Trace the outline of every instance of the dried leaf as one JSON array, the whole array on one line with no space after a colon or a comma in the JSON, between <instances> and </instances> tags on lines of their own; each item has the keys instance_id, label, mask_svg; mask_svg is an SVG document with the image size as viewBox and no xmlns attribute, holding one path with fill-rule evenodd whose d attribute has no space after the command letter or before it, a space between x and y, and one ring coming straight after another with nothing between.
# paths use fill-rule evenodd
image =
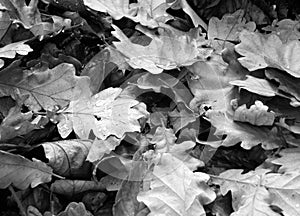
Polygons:
<instances>
[{"instance_id":1,"label":"dried leaf","mask_svg":"<svg viewBox=\"0 0 300 216\"><path fill-rule=\"evenodd\" d=\"M21 41L19 42L11 43L5 46L0 48L0 57L3 58L15 58L16 54L25 55L29 54L28 53L33 51L28 44L23 44L27 41ZM0 68L4 66L4 60L0 59Z\"/></svg>"},{"instance_id":2,"label":"dried leaf","mask_svg":"<svg viewBox=\"0 0 300 216\"><path fill-rule=\"evenodd\" d=\"M173 30L169 29L159 29L159 36L152 35L152 41L148 46L144 46L137 44L132 43L122 31L116 26L112 25L115 31L112 32L113 35L121 41L113 43L119 52L120 52L124 55L126 60L130 66L136 69L144 69L154 74L161 73L164 69L167 70L173 69L182 66L192 65L192 64L200 59L205 59L207 54L201 55L203 54L199 52L197 42L198 38L183 33L179 34Z\"/></svg>"},{"instance_id":3,"label":"dried leaf","mask_svg":"<svg viewBox=\"0 0 300 216\"><path fill-rule=\"evenodd\" d=\"M111 136L106 139L106 140L95 139L93 142L86 159L87 161L94 162L100 160L104 157L105 154L109 154L112 151L119 145L121 140L113 136Z\"/></svg>"},{"instance_id":4,"label":"dried leaf","mask_svg":"<svg viewBox=\"0 0 300 216\"><path fill-rule=\"evenodd\" d=\"M282 157L273 160L271 161L273 164L280 165L279 172L284 173L300 173L300 148L288 148L290 149L285 149L281 150L279 154Z\"/></svg>"},{"instance_id":5,"label":"dried leaf","mask_svg":"<svg viewBox=\"0 0 300 216\"><path fill-rule=\"evenodd\" d=\"M292 95L300 102L300 91L299 87L300 83L300 79L295 78L281 71L273 69L267 69L266 68L265 73L268 79L272 80L272 79L277 81L279 84L279 85L278 89Z\"/></svg>"},{"instance_id":6,"label":"dried leaf","mask_svg":"<svg viewBox=\"0 0 300 216\"><path fill-rule=\"evenodd\" d=\"M208 37L210 39L220 39L222 44L223 43L225 42L223 40L237 41L239 36L240 32L245 29L251 32L252 32L256 29L256 25L255 22L250 22L246 23L246 19L244 17L244 11L242 10L238 10L231 14L225 14L220 21L217 17L213 17L209 20Z\"/></svg>"},{"instance_id":7,"label":"dried leaf","mask_svg":"<svg viewBox=\"0 0 300 216\"><path fill-rule=\"evenodd\" d=\"M89 79L86 77L75 77L75 69L73 65L64 63L52 69L48 69L45 71L40 71L34 70L34 71L25 73L18 69L12 70L2 70L0 73L0 96L7 96L11 95L15 98L26 98L24 103L33 111L38 111L42 108L46 110L53 110L55 106L65 107L69 102L70 100L78 98L79 95L90 94L90 90L86 87L89 86Z\"/></svg>"},{"instance_id":8,"label":"dried leaf","mask_svg":"<svg viewBox=\"0 0 300 216\"><path fill-rule=\"evenodd\" d=\"M92 96L85 96L71 102L68 108L63 113L61 117L65 119L64 121L60 121L59 128L67 128L69 132L71 127L79 137L83 139L87 139L91 131L93 131L94 135L104 141L108 136L113 135L120 138L127 132L131 132L140 131L140 124L137 120L148 115L145 104L139 102L133 99L125 98L118 98L122 90L119 88L108 88ZM65 137L67 134L63 133Z\"/></svg>"},{"instance_id":9,"label":"dried leaf","mask_svg":"<svg viewBox=\"0 0 300 216\"><path fill-rule=\"evenodd\" d=\"M94 216L87 210L86 210L85 206L82 202L76 203L77 202L72 202L68 204L68 205L64 211L59 213L57 216Z\"/></svg>"},{"instance_id":10,"label":"dried leaf","mask_svg":"<svg viewBox=\"0 0 300 216\"><path fill-rule=\"evenodd\" d=\"M2 120L0 127L0 140L2 141L10 139L17 136L26 134L33 130L38 128L38 126L33 123L32 122L32 118L33 114L31 111L24 113L21 112L21 107L17 106L10 108L8 115Z\"/></svg>"},{"instance_id":11,"label":"dried leaf","mask_svg":"<svg viewBox=\"0 0 300 216\"><path fill-rule=\"evenodd\" d=\"M244 170L235 170L228 170L220 174L218 178L213 178L213 183L220 185L222 194L224 195L229 191L231 191L232 197L233 207L235 211L232 215L237 216L241 215L250 216L279 216L280 214L271 210L270 205L276 206L282 209L283 215L291 216L300 214L299 202L300 198L300 177L299 173L279 174L270 172L270 170L262 169L256 169L255 171L251 171L245 174L241 174Z\"/></svg>"},{"instance_id":12,"label":"dried leaf","mask_svg":"<svg viewBox=\"0 0 300 216\"><path fill-rule=\"evenodd\" d=\"M299 33L300 22L296 20L295 21L290 19L285 19L278 21L277 19L275 20L274 20L271 26L264 27L263 30L267 31L271 31L274 34L278 35L280 39L281 39L283 43L287 43L289 41L296 40L300 39L300 31Z\"/></svg>"},{"instance_id":13,"label":"dried leaf","mask_svg":"<svg viewBox=\"0 0 300 216\"><path fill-rule=\"evenodd\" d=\"M280 69L285 71L296 78L300 78L300 65L298 59L299 54L300 56L300 42L297 40L289 41L288 43L284 44L277 35L272 34L267 37L258 33L250 32L246 31L242 31L240 37L241 43L235 46L235 50L241 55L244 56L239 58L240 63L245 67L251 71L259 69L268 67L272 67Z\"/></svg>"},{"instance_id":14,"label":"dried leaf","mask_svg":"<svg viewBox=\"0 0 300 216\"><path fill-rule=\"evenodd\" d=\"M247 110L246 104L244 104L236 109L234 113L233 119L234 121L247 122L253 125L262 126L269 126L273 125L275 118L275 113L273 112L268 112L268 107L264 105L261 101L255 101L255 104L251 105L252 106L248 109Z\"/></svg>"},{"instance_id":15,"label":"dried leaf","mask_svg":"<svg viewBox=\"0 0 300 216\"><path fill-rule=\"evenodd\" d=\"M242 147L246 149L250 149L256 145L261 144L264 149L271 149L278 148L282 143L281 139L277 134L276 130L270 130L266 128L262 127L253 126L243 123L235 122L224 114L223 112L212 111L208 111L206 114L211 123L216 129L215 135L221 136L227 134L226 138L221 142L223 146L232 146L240 142Z\"/></svg>"},{"instance_id":16,"label":"dried leaf","mask_svg":"<svg viewBox=\"0 0 300 216\"><path fill-rule=\"evenodd\" d=\"M44 149L46 158L49 160L48 165L53 169L55 173L65 177L76 174L79 172L85 162L87 156L92 144L91 140L62 140L60 141L43 143L42 146Z\"/></svg>"},{"instance_id":17,"label":"dried leaf","mask_svg":"<svg viewBox=\"0 0 300 216\"><path fill-rule=\"evenodd\" d=\"M259 78L254 77L249 75L247 75L247 79L245 80L239 80L231 81L230 84L235 85L250 92L264 96L268 97L272 97L276 95L278 91L276 86L271 83L267 80Z\"/></svg>"},{"instance_id":18,"label":"dried leaf","mask_svg":"<svg viewBox=\"0 0 300 216\"><path fill-rule=\"evenodd\" d=\"M150 183L150 190L146 191L142 191L138 194L137 199L140 202L144 202L151 211L149 216L160 215L178 216L197 215L206 215L203 206L211 202L215 199L216 195L206 184L210 177L207 174L198 172L194 173L184 165L182 161L168 153L163 153L160 158L158 164L154 167L153 174Z\"/></svg>"},{"instance_id":19,"label":"dried leaf","mask_svg":"<svg viewBox=\"0 0 300 216\"><path fill-rule=\"evenodd\" d=\"M11 23L11 21L9 15L7 11L0 11L0 41L2 38L6 33ZM1 69L1 64L0 67Z\"/></svg>"},{"instance_id":20,"label":"dried leaf","mask_svg":"<svg viewBox=\"0 0 300 216\"><path fill-rule=\"evenodd\" d=\"M42 162L37 160L31 161L19 155L8 153L0 150L0 188L3 189L7 187L12 184L14 186L24 191L30 184L32 188L37 186L37 185L51 181L52 169Z\"/></svg>"},{"instance_id":21,"label":"dried leaf","mask_svg":"<svg viewBox=\"0 0 300 216\"><path fill-rule=\"evenodd\" d=\"M166 11L173 3L168 3L164 0L158 0L154 1L146 0L138 0L137 3L131 3L130 5L128 0L123 1L105 0L107 1L101 0L84 0L84 4L89 7L95 10L109 13L114 19L118 20L122 18L122 17L126 17L145 26L147 26L151 28L155 28L159 26L159 23L164 23L173 18L173 17L166 12Z\"/></svg>"},{"instance_id":22,"label":"dried leaf","mask_svg":"<svg viewBox=\"0 0 300 216\"><path fill-rule=\"evenodd\" d=\"M155 144L155 149L159 152L169 152L170 146L175 144L176 139L177 139L172 129L168 129L163 126L164 127L158 127L155 132L150 142L150 143Z\"/></svg>"},{"instance_id":23,"label":"dried leaf","mask_svg":"<svg viewBox=\"0 0 300 216\"><path fill-rule=\"evenodd\" d=\"M175 134L180 130L189 124L196 121L199 116L191 110L189 109L185 106L179 106L179 104L178 104L176 109L169 113L170 121L172 125L175 132Z\"/></svg>"},{"instance_id":24,"label":"dried leaf","mask_svg":"<svg viewBox=\"0 0 300 216\"><path fill-rule=\"evenodd\" d=\"M74 180L56 180L55 182L51 184L51 191L58 194L66 196L70 198L81 193L83 193L89 191L104 191L105 189L104 185L102 183L94 181Z\"/></svg>"}]
</instances>

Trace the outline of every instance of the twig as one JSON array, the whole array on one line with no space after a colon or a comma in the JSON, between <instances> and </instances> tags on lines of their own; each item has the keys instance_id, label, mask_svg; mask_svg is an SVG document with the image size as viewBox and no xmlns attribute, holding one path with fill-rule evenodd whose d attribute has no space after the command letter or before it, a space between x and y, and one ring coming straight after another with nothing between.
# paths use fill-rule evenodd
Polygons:
<instances>
[{"instance_id":1,"label":"twig","mask_svg":"<svg viewBox=\"0 0 300 216\"><path fill-rule=\"evenodd\" d=\"M20 214L23 216L27 216L26 211L23 206L20 200L14 190L12 186L10 184L9 189L13 197L17 204L20 211Z\"/></svg>"}]
</instances>

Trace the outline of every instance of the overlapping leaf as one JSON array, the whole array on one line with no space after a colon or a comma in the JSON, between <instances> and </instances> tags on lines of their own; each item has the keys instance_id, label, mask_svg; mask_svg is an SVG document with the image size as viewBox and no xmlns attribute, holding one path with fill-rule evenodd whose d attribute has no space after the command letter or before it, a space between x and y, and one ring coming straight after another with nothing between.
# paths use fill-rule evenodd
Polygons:
<instances>
[{"instance_id":1,"label":"overlapping leaf","mask_svg":"<svg viewBox=\"0 0 300 216\"><path fill-rule=\"evenodd\" d=\"M140 22L143 25L153 28L158 27L160 22L165 23L173 17L165 11L170 7L172 3L168 3L167 1L163 0L150 1L148 0L138 0L137 3L133 3L129 4L129 0L122 1L120 0L107 0L109 1L101 0L84 0L84 4L89 7L95 10L109 13L114 19L118 20L124 17L131 19L136 22Z\"/></svg>"},{"instance_id":2,"label":"overlapping leaf","mask_svg":"<svg viewBox=\"0 0 300 216\"><path fill-rule=\"evenodd\" d=\"M275 118L275 113L273 112L268 112L268 107L264 105L261 101L255 101L255 104L251 105L251 106L248 110L245 104L241 106L240 106L235 110L233 118L234 121L247 122L253 125L261 126L263 125L268 126L273 125Z\"/></svg>"},{"instance_id":3,"label":"overlapping leaf","mask_svg":"<svg viewBox=\"0 0 300 216\"><path fill-rule=\"evenodd\" d=\"M121 139L125 132L131 132L140 131L140 124L137 120L148 115L145 104L139 102L133 99L123 98L117 98L123 89L117 88L108 88L92 96L85 96L71 102L68 108L63 113L61 116L61 120L58 126L59 131L63 137L66 137L73 129L78 136L83 139L88 138L91 131L100 139L105 140L110 135L114 135Z\"/></svg>"},{"instance_id":4,"label":"overlapping leaf","mask_svg":"<svg viewBox=\"0 0 300 216\"><path fill-rule=\"evenodd\" d=\"M42 162L37 160L31 161L19 155L8 153L0 150L0 188L3 189L7 187L12 184L14 186L24 191L30 184L32 188L37 186L37 185L51 181L52 169Z\"/></svg>"},{"instance_id":5,"label":"overlapping leaf","mask_svg":"<svg viewBox=\"0 0 300 216\"><path fill-rule=\"evenodd\" d=\"M256 26L255 22L250 22L246 23L246 19L244 17L244 11L242 10L238 10L231 14L226 14L223 16L221 20L220 21L217 17L213 17L209 20L208 37L210 39L220 39L222 44L223 43L225 42L222 40L236 41L238 40L239 34L243 29L245 29L251 32L255 30Z\"/></svg>"},{"instance_id":6,"label":"overlapping leaf","mask_svg":"<svg viewBox=\"0 0 300 216\"><path fill-rule=\"evenodd\" d=\"M16 54L25 55L29 54L28 53L33 51L28 44L23 44L27 41L21 41L19 42L12 43L0 48L0 57L3 58L11 58L9 59L15 58ZM0 68L4 66L4 60L2 59L0 59Z\"/></svg>"},{"instance_id":7,"label":"overlapping leaf","mask_svg":"<svg viewBox=\"0 0 300 216\"><path fill-rule=\"evenodd\" d=\"M255 171L251 171L245 174L241 174L243 170L228 170L220 174L218 178L213 178L213 182L221 186L221 191L223 195L230 191L232 195L232 203L235 212L230 215L235 216L243 215L248 216L278 216L281 215L271 210L270 206L274 205L282 209L284 215L291 216L300 214L299 202L300 194L300 177L299 173L285 174L271 173L270 170L264 169L256 169Z\"/></svg>"},{"instance_id":8,"label":"overlapping leaf","mask_svg":"<svg viewBox=\"0 0 300 216\"><path fill-rule=\"evenodd\" d=\"M263 30L267 31L271 31L274 34L278 35L281 40L285 43L289 41L296 40L300 39L300 31L299 33L300 22L296 20L295 21L290 19L285 19L278 21L279 20L274 20L271 26L264 27Z\"/></svg>"},{"instance_id":9,"label":"overlapping leaf","mask_svg":"<svg viewBox=\"0 0 300 216\"><path fill-rule=\"evenodd\" d=\"M300 64L298 60L298 56L300 55L300 42L297 40L290 41L284 44L277 35L271 34L270 36L266 36L258 33L243 31L240 36L241 43L235 46L236 51L244 57L239 57L239 60L243 66L252 71L259 69L268 67L272 67L280 69L285 71L296 78L300 78Z\"/></svg>"},{"instance_id":10,"label":"overlapping leaf","mask_svg":"<svg viewBox=\"0 0 300 216\"><path fill-rule=\"evenodd\" d=\"M277 134L276 129L270 130L263 127L258 127L249 125L244 123L234 122L232 119L222 112L214 111L207 112L207 116L211 123L216 129L215 135L227 135L225 139L220 142L223 146L232 146L236 144L241 142L241 146L246 149L250 149L254 146L261 144L264 149L271 149L278 148L282 144L280 138Z\"/></svg>"},{"instance_id":11,"label":"overlapping leaf","mask_svg":"<svg viewBox=\"0 0 300 216\"><path fill-rule=\"evenodd\" d=\"M168 153L163 153L158 163L154 168L153 173L153 177L150 183L150 190L140 192L137 197L137 200L146 204L151 212L147 215L162 215L177 216L200 215L205 215L203 205L210 203L215 199L215 194L206 184L210 177L207 174L198 172L194 173L184 165L182 161Z\"/></svg>"},{"instance_id":12,"label":"overlapping leaf","mask_svg":"<svg viewBox=\"0 0 300 216\"><path fill-rule=\"evenodd\" d=\"M49 160L48 165L51 166L56 174L63 176L68 176L73 175L81 169L87 157L90 147L91 149L92 142L89 140L61 140L63 141L51 142L47 142L42 144L45 154L46 158Z\"/></svg>"},{"instance_id":13,"label":"overlapping leaf","mask_svg":"<svg viewBox=\"0 0 300 216\"><path fill-rule=\"evenodd\" d=\"M200 53L198 49L198 35L197 34L193 37L188 34L178 33L179 31L175 31L171 29L159 29L159 36L152 35L152 40L148 46L144 46L137 44L132 43L127 37L118 27L113 25L114 30L112 34L121 41L113 43L119 52L121 52L124 56L129 65L134 68L141 68L146 70L154 74L161 73L164 69L167 70L173 69L181 66L185 66L190 65L197 61L206 59L210 55L207 53Z\"/></svg>"},{"instance_id":14,"label":"overlapping leaf","mask_svg":"<svg viewBox=\"0 0 300 216\"><path fill-rule=\"evenodd\" d=\"M86 77L75 77L75 69L73 65L64 63L52 69L48 69L44 71L37 71L39 70L31 71L26 73L18 68L13 68L13 70L9 70L10 68L0 71L0 96L12 96L16 99L20 97L25 99L24 103L33 111L39 111L40 109L51 110L56 106L64 107L68 104L70 100L78 98L80 94L87 94L91 91L85 86L89 86L89 79Z\"/></svg>"}]
</instances>

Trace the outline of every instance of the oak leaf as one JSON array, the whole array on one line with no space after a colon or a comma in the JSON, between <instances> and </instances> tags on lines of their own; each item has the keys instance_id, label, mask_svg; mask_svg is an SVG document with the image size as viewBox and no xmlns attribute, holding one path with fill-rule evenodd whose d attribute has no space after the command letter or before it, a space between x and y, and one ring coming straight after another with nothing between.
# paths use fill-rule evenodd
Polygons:
<instances>
[{"instance_id":1,"label":"oak leaf","mask_svg":"<svg viewBox=\"0 0 300 216\"><path fill-rule=\"evenodd\" d=\"M104 141L108 136L113 135L120 138L127 132L131 132L140 131L140 124L137 120L148 115L145 104L141 103L134 99L118 97L123 89L120 88L108 88L92 96L88 95L82 97L76 100L71 101L68 108L61 113L61 120L58 126L59 131L65 138L73 129L78 136L83 139L87 139L91 131L93 131L94 135ZM67 130L67 134L63 132Z\"/></svg>"},{"instance_id":2,"label":"oak leaf","mask_svg":"<svg viewBox=\"0 0 300 216\"><path fill-rule=\"evenodd\" d=\"M51 181L52 169L42 162L38 160L31 161L21 156L5 152L0 150L0 188L3 189L7 187L12 184L14 186L24 191L30 184L32 188L37 186L37 185Z\"/></svg>"},{"instance_id":3,"label":"oak leaf","mask_svg":"<svg viewBox=\"0 0 300 216\"><path fill-rule=\"evenodd\" d=\"M250 32L243 30L240 36L241 43L235 46L235 49L242 57L239 58L240 63L245 67L251 71L268 67L273 67L285 71L296 78L300 78L300 65L298 59L299 54L300 56L300 42L297 40L290 41L284 44L277 35L272 34L268 36L263 35L258 33Z\"/></svg>"}]
</instances>

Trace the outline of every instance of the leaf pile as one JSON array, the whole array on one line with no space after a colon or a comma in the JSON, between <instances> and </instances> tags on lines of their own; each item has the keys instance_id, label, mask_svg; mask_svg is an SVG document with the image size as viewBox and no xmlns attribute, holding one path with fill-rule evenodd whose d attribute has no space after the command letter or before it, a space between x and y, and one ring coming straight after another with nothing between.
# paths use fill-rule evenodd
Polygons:
<instances>
[{"instance_id":1,"label":"leaf pile","mask_svg":"<svg viewBox=\"0 0 300 216\"><path fill-rule=\"evenodd\" d=\"M40 0L0 0L0 215L47 216L103 215L126 216L196 216L200 215L245 216L300 216L300 77L299 7L290 0L283 4L269 0L257 1L235 1L139 0L135 1L107 0L68 0L64 1Z\"/></svg>"}]
</instances>

